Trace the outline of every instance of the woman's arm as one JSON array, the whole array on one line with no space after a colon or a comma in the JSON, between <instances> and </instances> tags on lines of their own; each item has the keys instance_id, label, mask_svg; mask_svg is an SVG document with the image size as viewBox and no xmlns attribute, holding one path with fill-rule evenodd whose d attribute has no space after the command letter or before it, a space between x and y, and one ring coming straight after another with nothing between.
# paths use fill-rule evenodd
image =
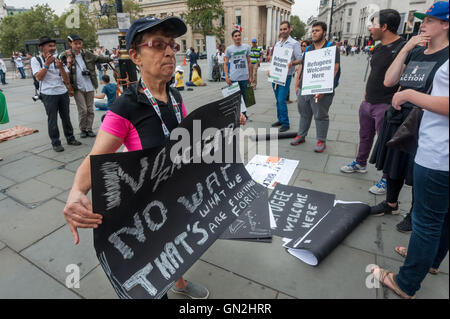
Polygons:
<instances>
[{"instance_id":1,"label":"woman's arm","mask_svg":"<svg viewBox=\"0 0 450 319\"><path fill-rule=\"evenodd\" d=\"M79 243L79 237L77 228L97 228L101 222L102 216L99 214L94 214L93 212L91 203L86 195L91 188L90 155L96 155L112 153L116 152L119 147L123 144L123 139L117 137L102 130L99 130L95 143L91 151L81 164L76 173L73 184L64 209L64 215L67 223L74 237L74 241L75 245Z\"/></svg>"},{"instance_id":2,"label":"woman's arm","mask_svg":"<svg viewBox=\"0 0 450 319\"><path fill-rule=\"evenodd\" d=\"M395 109L400 110L403 103L409 102L422 108L435 113L449 117L449 97L433 96L416 91L411 89L406 90L402 91L395 94L392 101L392 104Z\"/></svg>"}]
</instances>

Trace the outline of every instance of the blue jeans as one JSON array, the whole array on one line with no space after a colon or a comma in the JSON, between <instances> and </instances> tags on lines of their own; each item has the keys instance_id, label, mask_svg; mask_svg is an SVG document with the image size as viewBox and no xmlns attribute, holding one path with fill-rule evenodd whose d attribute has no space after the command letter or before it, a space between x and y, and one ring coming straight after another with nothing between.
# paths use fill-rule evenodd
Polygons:
<instances>
[{"instance_id":1,"label":"blue jeans","mask_svg":"<svg viewBox=\"0 0 450 319\"><path fill-rule=\"evenodd\" d=\"M238 81L240 88L241 94L243 97L245 102L245 93L248 86L248 82L249 82L248 80L244 80L242 81Z\"/></svg>"},{"instance_id":2,"label":"blue jeans","mask_svg":"<svg viewBox=\"0 0 450 319\"><path fill-rule=\"evenodd\" d=\"M3 70L0 70L1 83L4 84L6 84L5 78L5 74Z\"/></svg>"},{"instance_id":3,"label":"blue jeans","mask_svg":"<svg viewBox=\"0 0 450 319\"><path fill-rule=\"evenodd\" d=\"M429 271L429 268L438 268L445 257L449 249L449 172L433 170L414 164L414 202L412 214L412 226L413 228L408 247L407 256L404 263L395 279L400 288L411 297L420 289L421 283Z\"/></svg>"},{"instance_id":4,"label":"blue jeans","mask_svg":"<svg viewBox=\"0 0 450 319\"><path fill-rule=\"evenodd\" d=\"M96 101L95 100L94 106L100 110L109 110L108 102Z\"/></svg>"},{"instance_id":5,"label":"blue jeans","mask_svg":"<svg viewBox=\"0 0 450 319\"><path fill-rule=\"evenodd\" d=\"M24 70L24 69L23 67L19 67L18 70L20 72L22 80L23 79L27 78L26 77Z\"/></svg>"},{"instance_id":6,"label":"blue jeans","mask_svg":"<svg viewBox=\"0 0 450 319\"><path fill-rule=\"evenodd\" d=\"M272 84L277 103L277 114L278 122L280 122L282 126L290 126L289 122L287 105L286 101L290 88L292 77L291 75L288 75L286 81L285 86L278 85Z\"/></svg>"}]
</instances>

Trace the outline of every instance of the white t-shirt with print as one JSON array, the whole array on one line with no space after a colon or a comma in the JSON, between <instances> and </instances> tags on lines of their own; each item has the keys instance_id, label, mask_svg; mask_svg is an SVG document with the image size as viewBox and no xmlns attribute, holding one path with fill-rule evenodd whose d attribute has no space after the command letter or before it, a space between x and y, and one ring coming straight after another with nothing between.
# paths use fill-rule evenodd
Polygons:
<instances>
[{"instance_id":1,"label":"white t-shirt with print","mask_svg":"<svg viewBox=\"0 0 450 319\"><path fill-rule=\"evenodd\" d=\"M426 168L442 171L449 171L449 117L425 110L422 119L419 131L419 144L415 159L415 162L419 165ZM433 88L431 94L433 96L449 97L449 59L437 70L433 82Z\"/></svg>"}]
</instances>

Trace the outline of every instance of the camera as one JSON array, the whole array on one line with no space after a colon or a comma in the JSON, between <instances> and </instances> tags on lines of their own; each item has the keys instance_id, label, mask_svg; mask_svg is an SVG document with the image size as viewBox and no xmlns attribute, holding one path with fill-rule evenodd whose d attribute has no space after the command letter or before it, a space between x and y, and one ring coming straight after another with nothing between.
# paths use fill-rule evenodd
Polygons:
<instances>
[{"instance_id":1,"label":"camera","mask_svg":"<svg viewBox=\"0 0 450 319\"><path fill-rule=\"evenodd\" d=\"M82 70L82 75L85 76L90 76L91 74L89 70Z\"/></svg>"}]
</instances>

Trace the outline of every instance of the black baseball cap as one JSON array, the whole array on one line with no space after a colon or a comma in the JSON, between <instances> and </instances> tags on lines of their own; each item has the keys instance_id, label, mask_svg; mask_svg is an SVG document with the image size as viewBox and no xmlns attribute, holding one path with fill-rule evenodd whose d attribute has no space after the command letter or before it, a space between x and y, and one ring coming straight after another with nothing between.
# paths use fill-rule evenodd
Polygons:
<instances>
[{"instance_id":1,"label":"black baseball cap","mask_svg":"<svg viewBox=\"0 0 450 319\"><path fill-rule=\"evenodd\" d=\"M72 42L78 40L84 41L83 40L79 35L75 34L72 34L67 37L67 38L69 42Z\"/></svg>"},{"instance_id":2,"label":"black baseball cap","mask_svg":"<svg viewBox=\"0 0 450 319\"><path fill-rule=\"evenodd\" d=\"M147 17L139 19L133 22L127 32L126 37L126 49L129 50L131 46L133 40L137 34L150 29L158 25L164 24L173 26L173 28L176 32L175 37L179 37L187 32L187 27L183 20L177 17L172 16L161 19L156 18L152 17Z\"/></svg>"},{"instance_id":3,"label":"black baseball cap","mask_svg":"<svg viewBox=\"0 0 450 319\"><path fill-rule=\"evenodd\" d=\"M52 39L48 36L43 36L39 38L39 46L42 46L46 44L51 42L56 43L56 40Z\"/></svg>"}]
</instances>

